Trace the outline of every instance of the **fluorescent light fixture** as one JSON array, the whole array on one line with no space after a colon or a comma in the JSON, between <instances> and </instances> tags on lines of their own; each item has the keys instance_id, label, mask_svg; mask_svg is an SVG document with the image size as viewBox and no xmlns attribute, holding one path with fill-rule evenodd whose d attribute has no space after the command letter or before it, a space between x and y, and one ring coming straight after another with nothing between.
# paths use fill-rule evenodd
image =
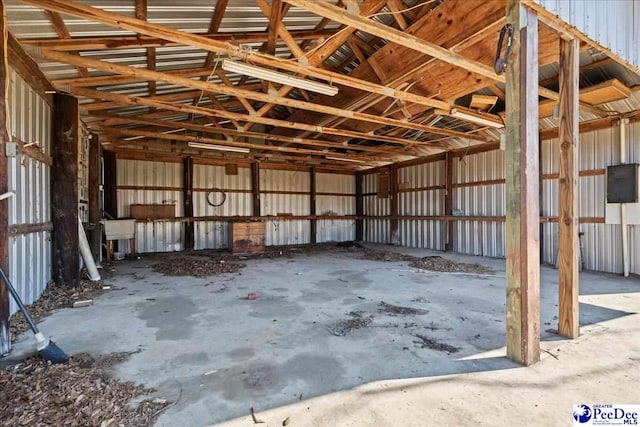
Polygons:
<instances>
[{"instance_id":1,"label":"fluorescent light fixture","mask_svg":"<svg viewBox=\"0 0 640 427\"><path fill-rule=\"evenodd\" d=\"M325 156L325 159L330 160L342 161L358 163L364 163L364 161L356 159L344 158L339 157L335 157Z\"/></svg>"},{"instance_id":2,"label":"fluorescent light fixture","mask_svg":"<svg viewBox=\"0 0 640 427\"><path fill-rule=\"evenodd\" d=\"M498 116L494 117L492 115L476 113L476 112L469 110L464 110L457 108L451 110L450 116L456 118L472 122L477 124L494 128L503 128L504 124Z\"/></svg>"},{"instance_id":3,"label":"fluorescent light fixture","mask_svg":"<svg viewBox=\"0 0 640 427\"><path fill-rule=\"evenodd\" d=\"M192 142L188 142L188 147L192 148L207 149L221 151L235 152L242 153L250 153L250 148L239 147L227 146L211 144Z\"/></svg>"},{"instance_id":4,"label":"fluorescent light fixture","mask_svg":"<svg viewBox=\"0 0 640 427\"><path fill-rule=\"evenodd\" d=\"M222 69L226 71L245 75L301 89L330 96L335 96L338 92L338 87L309 80L298 78L287 74L266 69L231 60L225 59L222 63Z\"/></svg>"}]
</instances>

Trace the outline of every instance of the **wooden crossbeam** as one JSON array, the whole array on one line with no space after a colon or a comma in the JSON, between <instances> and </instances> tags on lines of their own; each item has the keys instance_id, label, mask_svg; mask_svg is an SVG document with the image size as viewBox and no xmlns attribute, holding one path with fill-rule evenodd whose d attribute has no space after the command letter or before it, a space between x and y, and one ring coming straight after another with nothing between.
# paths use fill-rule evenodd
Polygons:
<instances>
[{"instance_id":1,"label":"wooden crossbeam","mask_svg":"<svg viewBox=\"0 0 640 427\"><path fill-rule=\"evenodd\" d=\"M416 144L416 140L412 140L386 136L373 133L366 133L328 127L325 127L263 117L252 117L248 115L213 109L160 101L145 98L119 94L109 92L83 88L79 88L74 91L77 95L100 99L109 100L114 102L145 106L177 112L186 113L191 113L208 117L217 117L230 120L249 121L266 125L333 135L360 139L380 141L404 144ZM439 152L443 150L442 146L437 145L433 147L434 152ZM419 143L421 147L430 148L428 143Z\"/></svg>"},{"instance_id":2,"label":"wooden crossbeam","mask_svg":"<svg viewBox=\"0 0 640 427\"><path fill-rule=\"evenodd\" d=\"M44 10L45 14L51 23L59 37L62 39L70 39L71 36L64 21L62 17L59 13L48 10ZM81 77L89 77L89 73L86 67L79 66L76 67ZM77 52L73 52L73 53L77 55Z\"/></svg>"},{"instance_id":3,"label":"wooden crossbeam","mask_svg":"<svg viewBox=\"0 0 640 427\"><path fill-rule=\"evenodd\" d=\"M140 116L130 117L104 114L99 116L111 119L110 126L117 124L137 124L175 129L180 129L182 128L199 132L241 138L248 138L261 140L330 148L345 150L345 149L370 153L378 153L396 155L416 155L415 152L402 148L395 148L368 146L354 144L346 145L339 143L317 139L290 137L258 132L239 131L234 129L224 128L217 128L197 123L198 124L165 120L160 120L148 119Z\"/></svg>"},{"instance_id":4,"label":"wooden crossbeam","mask_svg":"<svg viewBox=\"0 0 640 427\"><path fill-rule=\"evenodd\" d=\"M363 155L349 155L327 150L277 146L248 142L244 142L236 140L216 139L193 135L186 135L174 133L166 133L146 131L137 129L105 128L103 127L99 130L106 135L116 135L120 137L137 137L141 136L146 138L161 139L173 141L194 142L198 142L223 146L234 147L247 148L251 150L255 150L314 155L327 155L333 158L349 160L360 160L364 162L379 162L379 158ZM129 143L135 143L135 141L126 141Z\"/></svg>"},{"instance_id":5,"label":"wooden crossbeam","mask_svg":"<svg viewBox=\"0 0 640 427\"><path fill-rule=\"evenodd\" d=\"M22 44L64 51L74 51L116 49L140 47L172 47L184 44L155 37L121 36L112 36L110 37L76 37L68 39L34 38L19 40ZM203 37L225 42L246 43L253 43L266 42L268 38L268 32L240 32L206 33L196 34ZM329 38L337 33L333 30L321 30L289 30L290 35L293 39L304 42Z\"/></svg>"},{"instance_id":6,"label":"wooden crossbeam","mask_svg":"<svg viewBox=\"0 0 640 427\"><path fill-rule=\"evenodd\" d=\"M233 96L238 96L266 103L270 102L298 109L317 112L362 121L422 131L438 135L457 137L462 137L473 140L485 141L484 138L462 132L439 128L371 114L350 111L339 108L316 104L309 102L286 98L230 87L179 77L165 73L111 63L104 61L87 58L80 58L61 52L42 50L34 53L44 59L86 66L108 72L140 77L198 89L208 92Z\"/></svg>"},{"instance_id":7,"label":"wooden crossbeam","mask_svg":"<svg viewBox=\"0 0 640 427\"><path fill-rule=\"evenodd\" d=\"M341 8L320 0L283 0L293 5L307 10L320 16L325 17L392 42L415 50L440 60L496 81L504 82L504 76L497 75L493 69L479 62L464 57L448 49L393 28L368 18L347 13Z\"/></svg>"},{"instance_id":8,"label":"wooden crossbeam","mask_svg":"<svg viewBox=\"0 0 640 427\"><path fill-rule=\"evenodd\" d=\"M222 54L248 59L257 64L276 68L317 78L325 81L347 86L357 89L403 100L409 103L417 103L436 108L449 109L448 103L432 98L428 98L360 80L312 66L303 67L294 62L286 61L261 53L247 52L236 45L207 38L121 15L109 12L67 0L20 0L26 3L48 10L52 10L74 16L157 37L162 37L175 42L182 43L203 49L209 52L218 52ZM38 55L37 50L33 52Z\"/></svg>"}]
</instances>

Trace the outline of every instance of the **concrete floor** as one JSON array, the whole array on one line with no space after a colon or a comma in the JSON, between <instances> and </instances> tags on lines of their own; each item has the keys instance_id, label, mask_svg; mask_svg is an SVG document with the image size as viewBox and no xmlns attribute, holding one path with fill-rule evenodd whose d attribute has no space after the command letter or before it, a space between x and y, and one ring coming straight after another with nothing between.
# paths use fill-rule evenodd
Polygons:
<instances>
[{"instance_id":1,"label":"concrete floor","mask_svg":"<svg viewBox=\"0 0 640 427\"><path fill-rule=\"evenodd\" d=\"M157 396L178 402L159 418L157 426L200 426L230 420L228 425L253 425L248 416L250 406L273 427L290 415L293 426L416 425L569 425L572 403L640 403L640 393L636 384L640 355L640 279L590 273L581 273L581 320L583 335L578 341L564 341L546 330L556 327L557 271L543 267L541 292L543 361L532 368L522 368L504 358L505 322L504 260L436 253L447 258L493 267L495 275L424 273L408 267L407 262L358 261L356 253L336 252L248 261L242 272L200 279L162 276L148 268L154 258L120 262L107 282L114 287L88 308L59 310L39 326L69 353L137 352L115 370L118 377L157 388ZM353 311L375 316L372 325L340 337L330 334L327 328L341 320L350 319ZM426 315L394 316L377 312L380 301L429 310ZM414 333L460 348L454 355L416 346ZM431 251L369 245L380 250L393 250L418 256L437 254ZM17 347L31 344L31 338L26 334ZM246 300L247 292L258 292L258 300Z\"/></svg>"}]
</instances>

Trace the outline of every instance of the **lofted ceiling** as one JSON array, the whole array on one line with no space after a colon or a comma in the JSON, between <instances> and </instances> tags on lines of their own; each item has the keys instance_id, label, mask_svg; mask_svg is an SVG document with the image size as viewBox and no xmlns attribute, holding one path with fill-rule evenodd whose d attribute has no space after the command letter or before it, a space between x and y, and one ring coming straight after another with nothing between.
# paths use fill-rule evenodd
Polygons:
<instances>
[{"instance_id":1,"label":"lofted ceiling","mask_svg":"<svg viewBox=\"0 0 640 427\"><path fill-rule=\"evenodd\" d=\"M80 98L83 118L106 148L132 158L166 158L190 155L228 162L258 161L344 170L363 169L499 140L501 130L452 113L469 110L473 94L494 98L494 105L469 113L499 124L504 107L504 78L493 71L498 36L505 22L505 1L472 0L193 0L186 3L167 0L86 0L79 2L60 0L7 0L9 29L59 91L68 92ZM229 59L339 88L333 97L225 70L222 62ZM540 34L541 95L546 99L556 99L558 35L542 24ZM637 86L637 76L583 45L582 64L587 77L612 75L623 79L626 86ZM582 120L608 116L622 107L582 103ZM189 147L190 143L213 145L216 149ZM553 127L553 119L545 119L540 126ZM625 109L635 109L632 102Z\"/></svg>"}]
</instances>

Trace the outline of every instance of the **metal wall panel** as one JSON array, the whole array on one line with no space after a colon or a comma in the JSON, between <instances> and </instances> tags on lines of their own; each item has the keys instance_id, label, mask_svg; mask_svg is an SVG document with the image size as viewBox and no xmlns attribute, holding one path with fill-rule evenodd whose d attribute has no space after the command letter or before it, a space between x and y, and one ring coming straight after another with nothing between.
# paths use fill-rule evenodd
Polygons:
<instances>
[{"instance_id":1,"label":"metal wall panel","mask_svg":"<svg viewBox=\"0 0 640 427\"><path fill-rule=\"evenodd\" d=\"M640 68L640 50L637 45L640 41L637 30L640 26L640 0L609 0L605 1L585 0L533 0L537 3L566 22L575 27L589 38L600 44L637 68Z\"/></svg>"},{"instance_id":2,"label":"metal wall panel","mask_svg":"<svg viewBox=\"0 0 640 427\"><path fill-rule=\"evenodd\" d=\"M238 168L238 175L227 175L225 167L221 166L195 164L194 169L194 190L193 199L195 216L249 216L252 212L251 179L250 168ZM229 223L225 221L197 221L195 225L195 249L219 249L228 248L229 234ZM197 191L205 189L209 190L214 188L226 190L226 199L220 207L211 206L207 201L208 191ZM214 204L219 203L219 194L213 193L210 197Z\"/></svg>"},{"instance_id":3,"label":"metal wall panel","mask_svg":"<svg viewBox=\"0 0 640 427\"><path fill-rule=\"evenodd\" d=\"M316 173L316 193L337 193L344 194L344 196L330 195L316 195L316 211L317 215L355 215L355 175L349 175L322 173ZM316 239L317 243L355 240L355 220L326 219L328 220L317 220L317 230Z\"/></svg>"},{"instance_id":4,"label":"metal wall panel","mask_svg":"<svg viewBox=\"0 0 640 427\"><path fill-rule=\"evenodd\" d=\"M159 187L182 188L182 165L177 163L117 159L117 186L126 186ZM165 222L136 223L136 252L141 253L178 251L183 249L183 223L176 221L169 221ZM176 216L183 216L183 196L181 190L118 189L118 218L130 218L130 204L174 204L176 208ZM129 245L127 241L119 241L119 250L129 254Z\"/></svg>"},{"instance_id":5,"label":"metal wall panel","mask_svg":"<svg viewBox=\"0 0 640 427\"><path fill-rule=\"evenodd\" d=\"M506 199L505 184L478 185L455 187L456 184L471 183L481 181L501 180L505 178L504 163L504 150L495 150L482 153L464 156L453 160L453 209L454 215L474 216L504 216L506 212ZM505 257L505 223L493 221L456 221L454 225L454 251L462 253L492 257Z\"/></svg>"},{"instance_id":6,"label":"metal wall panel","mask_svg":"<svg viewBox=\"0 0 640 427\"><path fill-rule=\"evenodd\" d=\"M17 194L8 200L9 226L15 225L45 223L51 221L50 174L50 166L19 154L15 157L8 158L8 170L1 173L8 173L8 188ZM37 232L9 238L9 277L25 303L30 304L38 299L51 279L51 232ZM13 69L10 73L10 82L8 98L9 106L9 135L27 143L38 141L38 145L45 154L51 154L52 114L50 107ZM10 303L10 313L16 313L17 307L11 298Z\"/></svg>"},{"instance_id":7,"label":"metal wall panel","mask_svg":"<svg viewBox=\"0 0 640 427\"><path fill-rule=\"evenodd\" d=\"M364 214L370 216L382 216L390 214L390 204L388 198L380 198L377 196L379 173L363 175L363 202ZM389 227L389 220L383 219L367 219L364 223L364 236L366 241L377 243L389 243L389 236L390 232Z\"/></svg>"},{"instance_id":8,"label":"metal wall panel","mask_svg":"<svg viewBox=\"0 0 640 427\"><path fill-rule=\"evenodd\" d=\"M307 194L283 194L261 193L260 198L262 215L277 215L281 214L304 215L310 215L310 173L306 171L260 170L260 191L280 191L303 192ZM290 245L310 243L310 222L306 220L297 220L287 221L267 220L265 224L265 242L266 246L279 245Z\"/></svg>"}]
</instances>

